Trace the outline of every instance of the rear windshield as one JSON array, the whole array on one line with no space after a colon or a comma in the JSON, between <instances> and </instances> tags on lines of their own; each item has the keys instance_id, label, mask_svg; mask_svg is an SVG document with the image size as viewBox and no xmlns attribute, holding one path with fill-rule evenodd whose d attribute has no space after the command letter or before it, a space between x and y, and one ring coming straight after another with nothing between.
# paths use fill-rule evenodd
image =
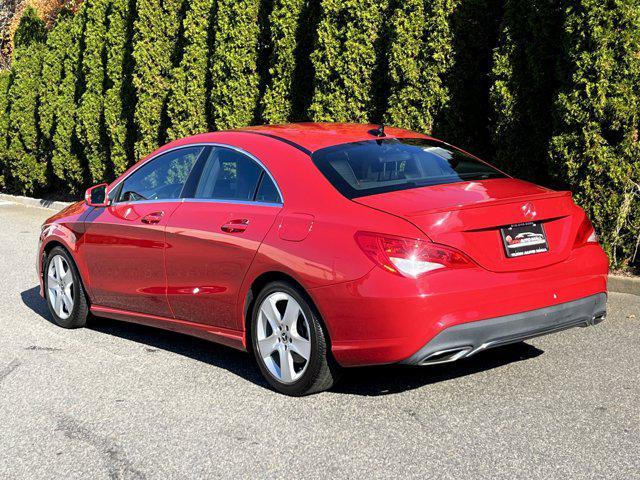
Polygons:
<instances>
[{"instance_id":1,"label":"rear windshield","mask_svg":"<svg viewBox=\"0 0 640 480\"><path fill-rule=\"evenodd\" d=\"M489 165L442 142L425 139L377 139L338 145L316 151L312 156L314 163L326 177L344 196L351 198L427 186L492 178L502 178L506 176Z\"/></svg>"}]
</instances>

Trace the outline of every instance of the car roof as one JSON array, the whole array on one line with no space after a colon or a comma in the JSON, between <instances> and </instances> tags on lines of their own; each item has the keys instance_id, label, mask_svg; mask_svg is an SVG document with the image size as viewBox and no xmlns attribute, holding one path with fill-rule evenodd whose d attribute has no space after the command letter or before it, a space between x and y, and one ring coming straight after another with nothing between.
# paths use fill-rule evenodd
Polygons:
<instances>
[{"instance_id":1,"label":"car roof","mask_svg":"<svg viewBox=\"0 0 640 480\"><path fill-rule=\"evenodd\" d=\"M256 134L272 138L284 142L310 154L320 149L340 144L355 142L365 140L373 140L379 138L373 132L380 127L375 124L329 123L313 123L309 122L278 125L253 126L235 129L227 132L243 132ZM386 138L432 138L425 135L403 129L392 127L385 127ZM216 141L224 131L196 135L198 141Z\"/></svg>"}]
</instances>

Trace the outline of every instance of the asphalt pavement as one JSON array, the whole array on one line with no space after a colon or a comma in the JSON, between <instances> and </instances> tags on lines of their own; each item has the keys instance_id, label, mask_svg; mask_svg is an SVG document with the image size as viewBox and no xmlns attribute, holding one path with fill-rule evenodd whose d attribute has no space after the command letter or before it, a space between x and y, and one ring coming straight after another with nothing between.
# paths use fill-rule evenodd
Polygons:
<instances>
[{"instance_id":1,"label":"asphalt pavement","mask_svg":"<svg viewBox=\"0 0 640 480\"><path fill-rule=\"evenodd\" d=\"M595 327L568 331L480 354L461 363L420 368L385 367L350 370L332 391L304 398L288 398L270 390L247 354L186 336L98 318L86 328L70 331L55 327L39 294L34 267L39 226L52 211L0 202L0 479L32 479L303 478L420 478L625 479L640 478L640 297L623 294L610 294L608 320Z\"/></svg>"}]
</instances>

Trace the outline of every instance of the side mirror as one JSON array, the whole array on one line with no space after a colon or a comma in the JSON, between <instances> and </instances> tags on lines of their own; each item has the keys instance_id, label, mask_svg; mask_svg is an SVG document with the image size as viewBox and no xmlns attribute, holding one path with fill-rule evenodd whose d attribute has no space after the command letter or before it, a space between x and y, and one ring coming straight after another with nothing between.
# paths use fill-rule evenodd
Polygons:
<instances>
[{"instance_id":1,"label":"side mirror","mask_svg":"<svg viewBox=\"0 0 640 480\"><path fill-rule=\"evenodd\" d=\"M104 183L93 186L86 190L85 197L85 202L88 206L97 207L105 207L109 205L109 199L107 195L108 184Z\"/></svg>"}]
</instances>

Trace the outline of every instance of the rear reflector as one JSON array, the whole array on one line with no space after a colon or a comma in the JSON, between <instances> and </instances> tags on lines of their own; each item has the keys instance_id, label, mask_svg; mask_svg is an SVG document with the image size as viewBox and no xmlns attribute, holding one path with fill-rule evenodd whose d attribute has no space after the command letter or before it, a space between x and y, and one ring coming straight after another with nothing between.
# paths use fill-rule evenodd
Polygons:
<instances>
[{"instance_id":1,"label":"rear reflector","mask_svg":"<svg viewBox=\"0 0 640 480\"><path fill-rule=\"evenodd\" d=\"M381 267L390 272L409 277L414 278L432 271L446 268L455 269L475 267L474 263L462 253L449 247L422 240L368 232L356 232L355 239L360 247L369 258Z\"/></svg>"}]
</instances>

